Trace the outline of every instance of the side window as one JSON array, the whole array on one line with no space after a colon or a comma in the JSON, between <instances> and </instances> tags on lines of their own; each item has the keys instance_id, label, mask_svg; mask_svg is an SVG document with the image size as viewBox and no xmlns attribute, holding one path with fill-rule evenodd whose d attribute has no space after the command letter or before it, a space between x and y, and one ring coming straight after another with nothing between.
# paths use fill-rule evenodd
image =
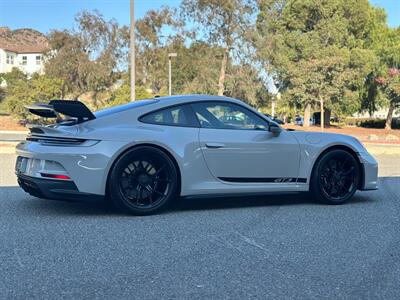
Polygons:
<instances>
[{"instance_id":1,"label":"side window","mask_svg":"<svg viewBox=\"0 0 400 300\"><path fill-rule=\"evenodd\" d=\"M268 130L268 122L245 108L235 104L231 103L207 102L191 104L202 128L226 129L249 130Z\"/></svg>"},{"instance_id":2,"label":"side window","mask_svg":"<svg viewBox=\"0 0 400 300\"><path fill-rule=\"evenodd\" d=\"M175 126L190 127L198 127L198 123L193 115L190 105L179 105L181 106L176 106L156 111L145 115L140 118L141 122L154 124Z\"/></svg>"}]
</instances>

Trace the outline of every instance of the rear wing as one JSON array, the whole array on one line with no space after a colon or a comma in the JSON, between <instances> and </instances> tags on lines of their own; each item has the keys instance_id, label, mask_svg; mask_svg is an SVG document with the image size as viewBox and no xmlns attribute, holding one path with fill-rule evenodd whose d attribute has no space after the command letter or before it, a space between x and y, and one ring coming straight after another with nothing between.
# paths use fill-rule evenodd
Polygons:
<instances>
[{"instance_id":1,"label":"rear wing","mask_svg":"<svg viewBox=\"0 0 400 300\"><path fill-rule=\"evenodd\" d=\"M30 112L36 115L46 118L57 118L59 113L71 117L76 118L78 123L81 123L90 120L95 119L94 114L88 109L86 105L79 101L71 100L52 100L47 104L43 103L39 103L25 106Z\"/></svg>"}]
</instances>

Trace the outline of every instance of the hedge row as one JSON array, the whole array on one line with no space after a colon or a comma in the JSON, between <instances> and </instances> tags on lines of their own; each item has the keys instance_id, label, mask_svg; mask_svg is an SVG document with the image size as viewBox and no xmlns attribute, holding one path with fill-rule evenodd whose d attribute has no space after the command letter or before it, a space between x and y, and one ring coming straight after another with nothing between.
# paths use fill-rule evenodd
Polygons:
<instances>
[{"instance_id":1,"label":"hedge row","mask_svg":"<svg viewBox=\"0 0 400 300\"><path fill-rule=\"evenodd\" d=\"M385 119L381 119L369 118L368 119L364 118L346 118L344 122L347 125L357 126L367 128L381 128L381 129L385 127L386 120ZM400 129L400 118L393 118L392 123L392 129Z\"/></svg>"}]
</instances>

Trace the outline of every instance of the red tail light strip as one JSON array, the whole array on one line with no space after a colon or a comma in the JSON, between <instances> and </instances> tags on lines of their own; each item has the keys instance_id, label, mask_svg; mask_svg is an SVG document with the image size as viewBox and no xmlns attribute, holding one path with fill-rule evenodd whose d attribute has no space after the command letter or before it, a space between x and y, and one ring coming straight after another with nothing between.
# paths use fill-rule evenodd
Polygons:
<instances>
[{"instance_id":1,"label":"red tail light strip","mask_svg":"<svg viewBox=\"0 0 400 300\"><path fill-rule=\"evenodd\" d=\"M71 178L69 176L60 174L52 174L44 173L40 173L42 177L57 179L66 180L70 180Z\"/></svg>"}]
</instances>

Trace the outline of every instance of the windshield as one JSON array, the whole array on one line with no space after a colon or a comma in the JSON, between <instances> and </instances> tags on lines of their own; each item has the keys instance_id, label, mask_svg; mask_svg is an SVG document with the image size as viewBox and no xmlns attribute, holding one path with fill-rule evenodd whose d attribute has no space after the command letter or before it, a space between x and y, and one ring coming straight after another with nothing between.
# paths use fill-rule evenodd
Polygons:
<instances>
[{"instance_id":1,"label":"windshield","mask_svg":"<svg viewBox=\"0 0 400 300\"><path fill-rule=\"evenodd\" d=\"M139 107L151 104L157 103L159 100L155 99L148 99L144 100L140 100L121 105L111 107L94 112L95 117L98 118L110 115L116 113L135 108L135 107Z\"/></svg>"}]
</instances>

